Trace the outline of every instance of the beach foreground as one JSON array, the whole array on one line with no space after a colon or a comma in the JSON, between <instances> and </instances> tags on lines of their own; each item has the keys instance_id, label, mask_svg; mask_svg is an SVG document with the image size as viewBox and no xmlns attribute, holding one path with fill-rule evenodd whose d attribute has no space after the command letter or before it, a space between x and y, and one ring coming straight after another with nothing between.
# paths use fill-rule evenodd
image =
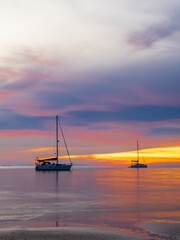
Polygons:
<instances>
[{"instance_id":1,"label":"beach foreground","mask_svg":"<svg viewBox=\"0 0 180 240\"><path fill-rule=\"evenodd\" d=\"M130 234L118 231L112 231L102 229L90 228L83 228L67 227L63 227L61 228L39 228L13 229L8 229L0 230L0 239L3 240L17 240L21 239L28 240L78 240L110 240L108 239L115 240L138 240L145 239L142 237L134 234Z\"/></svg>"},{"instance_id":2,"label":"beach foreground","mask_svg":"<svg viewBox=\"0 0 180 240\"><path fill-rule=\"evenodd\" d=\"M177 239L180 239L180 223L176 223L160 222L146 222L148 223L143 223L139 226L141 227L147 231L157 234L161 234L160 235L172 237L173 240L173 237Z\"/></svg>"}]
</instances>

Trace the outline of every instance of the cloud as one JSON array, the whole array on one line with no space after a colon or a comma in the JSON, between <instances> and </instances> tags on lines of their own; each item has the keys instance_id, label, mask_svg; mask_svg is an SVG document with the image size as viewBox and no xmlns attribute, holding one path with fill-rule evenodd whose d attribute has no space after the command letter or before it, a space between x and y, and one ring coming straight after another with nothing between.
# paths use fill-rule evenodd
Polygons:
<instances>
[{"instance_id":1,"label":"cloud","mask_svg":"<svg viewBox=\"0 0 180 240\"><path fill-rule=\"evenodd\" d=\"M178 62L169 64L162 62L158 64L152 63L149 67L145 62L143 65L131 66L127 69L115 71L109 71L101 73L88 72L75 74L64 73L63 78L60 72L56 72L52 78L49 71L45 72L38 70L23 71L20 79L10 83L7 82L1 89L5 92L14 92L15 94L10 96L2 95L6 105L2 102L0 104L1 108L11 109L20 113L30 115L49 115L76 110L88 110L104 112L110 112L114 119L118 119L114 112L118 111L117 116L121 108L133 105L148 105L152 106L173 105L179 106L179 98L180 84L178 76L180 72Z\"/></svg>"},{"instance_id":2,"label":"cloud","mask_svg":"<svg viewBox=\"0 0 180 240\"><path fill-rule=\"evenodd\" d=\"M37 69L25 69L13 70L9 68L4 68L0 67L1 89L4 90L17 90L21 91L21 90L30 88L36 85L41 81L48 78L48 74L41 71Z\"/></svg>"},{"instance_id":3,"label":"cloud","mask_svg":"<svg viewBox=\"0 0 180 240\"><path fill-rule=\"evenodd\" d=\"M56 59L55 59L55 56L53 56L54 58L51 58L41 51L36 51L36 52L29 49L24 49L20 52L19 56L20 54L21 58L22 56L24 60L29 62L29 64L38 65L42 67L60 67L62 64L62 62Z\"/></svg>"},{"instance_id":4,"label":"cloud","mask_svg":"<svg viewBox=\"0 0 180 240\"><path fill-rule=\"evenodd\" d=\"M136 121L145 122L162 121L176 119L180 119L180 107L162 106L149 106L143 105L145 106L128 106L118 110L110 111L86 111L88 110L80 111L72 111L67 113L66 117L71 119L72 123L78 124L82 123L83 124L95 123L104 122L108 122L129 121Z\"/></svg>"},{"instance_id":5,"label":"cloud","mask_svg":"<svg viewBox=\"0 0 180 240\"><path fill-rule=\"evenodd\" d=\"M6 91L4 92L0 92L0 99L5 98L6 98L15 94L16 94L16 92L10 91Z\"/></svg>"},{"instance_id":6,"label":"cloud","mask_svg":"<svg viewBox=\"0 0 180 240\"><path fill-rule=\"evenodd\" d=\"M0 135L3 136L13 137L17 137L22 136L20 137L33 136L43 136L47 138L48 136L49 138L49 132L47 131L41 131L40 129L40 132L38 128L38 130L22 130L24 129L20 130L16 129L18 130L7 129L9 130L5 129L1 130L3 129L0 130Z\"/></svg>"},{"instance_id":7,"label":"cloud","mask_svg":"<svg viewBox=\"0 0 180 240\"><path fill-rule=\"evenodd\" d=\"M34 129L43 130L45 129L45 125L44 124L46 120L50 120L53 118L49 117L37 117L21 115L11 111L5 110L0 110L0 129L3 130L15 130Z\"/></svg>"},{"instance_id":8,"label":"cloud","mask_svg":"<svg viewBox=\"0 0 180 240\"><path fill-rule=\"evenodd\" d=\"M59 109L65 108L67 107L77 105L82 103L83 101L79 95L75 96L73 94L71 91L71 90L64 92L62 90L58 89L53 91L54 90L49 91L45 90L46 91L34 91L33 96L34 94L34 98L41 106L43 108L50 109L48 108ZM63 84L62 85L63 87Z\"/></svg>"},{"instance_id":9,"label":"cloud","mask_svg":"<svg viewBox=\"0 0 180 240\"><path fill-rule=\"evenodd\" d=\"M153 128L148 131L147 134L151 136L179 136L180 134L180 128L176 127L160 127L158 128Z\"/></svg>"},{"instance_id":10,"label":"cloud","mask_svg":"<svg viewBox=\"0 0 180 240\"><path fill-rule=\"evenodd\" d=\"M140 50L141 49L147 49L153 46L155 43L171 36L175 33L179 31L180 31L180 9L178 8L168 15L166 20L163 22L158 23L147 26L144 30L140 31L136 31L132 32L128 35L127 42L131 45Z\"/></svg>"}]
</instances>

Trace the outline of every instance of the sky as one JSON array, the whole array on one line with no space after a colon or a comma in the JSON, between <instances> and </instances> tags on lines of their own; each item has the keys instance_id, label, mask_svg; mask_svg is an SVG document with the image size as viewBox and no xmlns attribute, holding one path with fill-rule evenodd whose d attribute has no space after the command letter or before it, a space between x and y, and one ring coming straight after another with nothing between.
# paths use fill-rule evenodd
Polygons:
<instances>
[{"instance_id":1,"label":"sky","mask_svg":"<svg viewBox=\"0 0 180 240\"><path fill-rule=\"evenodd\" d=\"M53 155L55 143L55 115L59 115L69 149L74 159L74 164L107 165L111 164L127 165L132 158L136 158L136 141L138 141L148 164L178 165L180 157L180 83L179 79L180 73L180 0L93 0L89 1L85 0L0 0L0 127L0 165L32 165L35 157L40 156ZM62 148L61 155L65 154Z\"/></svg>"}]
</instances>

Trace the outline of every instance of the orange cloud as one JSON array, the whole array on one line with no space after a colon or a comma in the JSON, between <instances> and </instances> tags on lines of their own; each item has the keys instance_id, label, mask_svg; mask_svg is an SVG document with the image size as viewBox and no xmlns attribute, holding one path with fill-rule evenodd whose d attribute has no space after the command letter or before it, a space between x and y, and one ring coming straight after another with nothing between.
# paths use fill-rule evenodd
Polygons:
<instances>
[{"instance_id":1,"label":"orange cloud","mask_svg":"<svg viewBox=\"0 0 180 240\"><path fill-rule=\"evenodd\" d=\"M40 148L36 148L23 151L26 152L35 152L33 153L38 152L46 152L47 150L47 152L52 150L55 148L51 147L42 147Z\"/></svg>"}]
</instances>

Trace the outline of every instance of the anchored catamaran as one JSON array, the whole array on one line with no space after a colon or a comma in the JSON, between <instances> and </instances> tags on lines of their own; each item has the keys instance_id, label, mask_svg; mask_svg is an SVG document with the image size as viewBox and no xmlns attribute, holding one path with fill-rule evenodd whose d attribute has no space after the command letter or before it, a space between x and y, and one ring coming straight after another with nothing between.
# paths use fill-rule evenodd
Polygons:
<instances>
[{"instance_id":1,"label":"anchored catamaran","mask_svg":"<svg viewBox=\"0 0 180 240\"><path fill-rule=\"evenodd\" d=\"M36 170L47 171L53 171L51 170L58 171L70 171L72 166L72 163L67 146L65 139L60 122L58 118L58 116L56 116L56 156L52 157L42 158L37 158L35 161L36 166L35 168ZM66 149L67 153L69 157L70 164L63 164L58 162L59 153L58 148L59 139L58 134L58 125L59 125L64 142Z\"/></svg>"},{"instance_id":2,"label":"anchored catamaran","mask_svg":"<svg viewBox=\"0 0 180 240\"><path fill-rule=\"evenodd\" d=\"M131 166L128 167L131 168L147 168L147 165L145 164L140 164L139 161L139 145L137 140L137 160L135 160L131 161Z\"/></svg>"}]
</instances>

